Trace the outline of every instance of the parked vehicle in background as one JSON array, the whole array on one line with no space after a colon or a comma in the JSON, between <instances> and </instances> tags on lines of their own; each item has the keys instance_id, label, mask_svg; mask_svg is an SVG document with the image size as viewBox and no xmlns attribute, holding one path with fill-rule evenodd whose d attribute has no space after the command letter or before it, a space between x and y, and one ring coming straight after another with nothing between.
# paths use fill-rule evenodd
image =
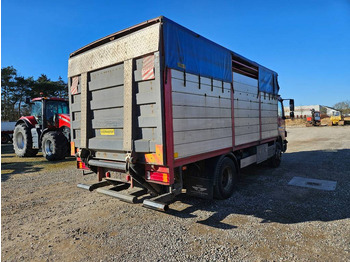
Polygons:
<instances>
[{"instance_id":1,"label":"parked vehicle in background","mask_svg":"<svg viewBox=\"0 0 350 262\"><path fill-rule=\"evenodd\" d=\"M6 144L11 141L12 141L13 134L16 122L1 122L1 142L2 144Z\"/></svg>"},{"instance_id":2,"label":"parked vehicle in background","mask_svg":"<svg viewBox=\"0 0 350 262\"><path fill-rule=\"evenodd\" d=\"M14 132L13 144L15 152L18 157L31 157L36 155L41 147L44 158L50 161L64 159L69 153L70 129L70 121L68 100L57 98L39 97L26 102L31 103L31 116L23 116L17 121Z\"/></svg>"},{"instance_id":3,"label":"parked vehicle in background","mask_svg":"<svg viewBox=\"0 0 350 262\"><path fill-rule=\"evenodd\" d=\"M320 126L321 124L321 116L319 111L315 111L314 109L309 110L311 111L311 117L307 117L306 127L307 125L307 127L314 126Z\"/></svg>"},{"instance_id":4,"label":"parked vehicle in background","mask_svg":"<svg viewBox=\"0 0 350 262\"><path fill-rule=\"evenodd\" d=\"M330 118L332 126L333 125L344 125L344 117L340 111L335 111Z\"/></svg>"},{"instance_id":5,"label":"parked vehicle in background","mask_svg":"<svg viewBox=\"0 0 350 262\"><path fill-rule=\"evenodd\" d=\"M107 194L129 202L136 202L136 197L149 192L153 197L143 201L144 206L160 210L166 210L170 201L185 188L187 194L204 198L226 199L232 195L241 169L250 165L268 161L272 167L278 167L283 153L287 148L283 100L278 93L277 73L219 45L187 29L164 17L159 17L108 36L83 47L70 55L68 72L70 92L72 154L77 156L77 167L95 172L99 182L92 185L78 184L79 187ZM124 189L130 185L136 187L127 194L120 192L119 187ZM117 186L112 190L103 188L111 185ZM294 109L294 101L290 100L290 107Z\"/></svg>"}]
</instances>

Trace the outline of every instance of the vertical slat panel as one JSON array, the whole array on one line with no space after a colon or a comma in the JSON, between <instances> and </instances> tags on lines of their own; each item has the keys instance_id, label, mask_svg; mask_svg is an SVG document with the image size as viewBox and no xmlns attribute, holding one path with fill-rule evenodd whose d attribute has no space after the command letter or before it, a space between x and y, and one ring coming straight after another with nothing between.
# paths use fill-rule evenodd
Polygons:
<instances>
[{"instance_id":1,"label":"vertical slat panel","mask_svg":"<svg viewBox=\"0 0 350 262\"><path fill-rule=\"evenodd\" d=\"M124 62L124 114L123 145L123 149L126 151L131 151L132 149L132 94L133 72L133 61L134 60L130 59Z\"/></svg>"},{"instance_id":2,"label":"vertical slat panel","mask_svg":"<svg viewBox=\"0 0 350 262\"><path fill-rule=\"evenodd\" d=\"M81 74L81 117L80 122L81 132L81 136L80 147L83 148L87 148L87 112L87 86L87 74L86 72Z\"/></svg>"}]
</instances>

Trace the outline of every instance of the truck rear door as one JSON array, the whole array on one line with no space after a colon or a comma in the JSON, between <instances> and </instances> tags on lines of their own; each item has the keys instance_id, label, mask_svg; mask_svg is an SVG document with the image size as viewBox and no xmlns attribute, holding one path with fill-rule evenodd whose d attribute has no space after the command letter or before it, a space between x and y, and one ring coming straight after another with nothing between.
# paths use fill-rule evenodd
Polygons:
<instances>
[{"instance_id":1,"label":"truck rear door","mask_svg":"<svg viewBox=\"0 0 350 262\"><path fill-rule=\"evenodd\" d=\"M134 29L131 33L72 57L69 61L70 93L70 101L72 125L72 140L77 148L84 148L89 150L93 153L92 158L106 160L125 161L126 154L135 153L139 162L145 162L157 164L163 164L163 157L159 158L151 157L157 153L163 155L162 91L161 72L159 53L159 22L138 30Z\"/></svg>"}]
</instances>

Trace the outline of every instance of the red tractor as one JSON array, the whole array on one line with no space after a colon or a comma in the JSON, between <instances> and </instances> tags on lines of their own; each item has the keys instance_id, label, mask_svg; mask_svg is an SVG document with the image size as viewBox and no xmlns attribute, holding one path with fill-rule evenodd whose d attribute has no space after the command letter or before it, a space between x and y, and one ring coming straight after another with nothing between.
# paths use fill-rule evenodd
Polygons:
<instances>
[{"instance_id":1,"label":"red tractor","mask_svg":"<svg viewBox=\"0 0 350 262\"><path fill-rule=\"evenodd\" d=\"M16 155L20 157L31 157L36 155L41 147L42 149L43 155L47 160L51 161L64 159L69 153L70 131L70 124L69 105L67 100L59 98L38 97L31 100L27 99L27 103L31 104L31 116L23 116L17 121L13 136L13 144Z\"/></svg>"}]
</instances>

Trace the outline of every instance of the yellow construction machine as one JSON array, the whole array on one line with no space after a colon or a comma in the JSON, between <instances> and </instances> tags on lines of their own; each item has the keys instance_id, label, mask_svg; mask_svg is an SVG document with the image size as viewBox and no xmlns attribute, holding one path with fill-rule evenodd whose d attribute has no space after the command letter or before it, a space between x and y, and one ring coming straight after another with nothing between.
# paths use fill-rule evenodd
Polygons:
<instances>
[{"instance_id":1,"label":"yellow construction machine","mask_svg":"<svg viewBox=\"0 0 350 262\"><path fill-rule=\"evenodd\" d=\"M339 111L334 111L332 114L331 118L330 116L331 124L332 125L344 125L344 118L341 112Z\"/></svg>"}]
</instances>

